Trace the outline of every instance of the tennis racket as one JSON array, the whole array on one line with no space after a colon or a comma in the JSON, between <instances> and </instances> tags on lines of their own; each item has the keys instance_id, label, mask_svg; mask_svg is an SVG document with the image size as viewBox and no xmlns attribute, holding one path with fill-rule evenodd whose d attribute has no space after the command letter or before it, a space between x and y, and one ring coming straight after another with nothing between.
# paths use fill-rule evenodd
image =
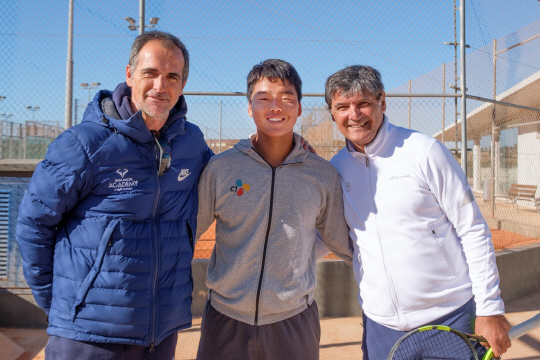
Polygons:
<instances>
[{"instance_id":1,"label":"tennis racket","mask_svg":"<svg viewBox=\"0 0 540 360\"><path fill-rule=\"evenodd\" d=\"M463 333L447 326L439 325L428 325L410 331L397 341L391 350L387 360L478 360L478 356L471 341L482 342L487 342L483 337L471 334ZM508 333L510 340L514 340L539 327L540 327L540 313L534 317L512 328ZM493 353L490 347L481 360L489 360L493 359Z\"/></svg>"}]
</instances>

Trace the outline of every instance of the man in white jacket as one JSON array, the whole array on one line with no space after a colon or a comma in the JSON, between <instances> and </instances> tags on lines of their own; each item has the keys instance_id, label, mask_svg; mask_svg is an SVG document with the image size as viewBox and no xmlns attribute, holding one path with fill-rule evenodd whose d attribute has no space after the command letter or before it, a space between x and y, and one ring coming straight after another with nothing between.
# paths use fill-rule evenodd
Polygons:
<instances>
[{"instance_id":1,"label":"man in white jacket","mask_svg":"<svg viewBox=\"0 0 540 360\"><path fill-rule=\"evenodd\" d=\"M346 139L346 146L331 161L340 174L344 197L345 215L355 247L353 265L359 288L359 299L364 315L364 331L362 345L365 359L377 360L386 358L393 344L407 331L428 324L443 324L468 333L473 332L486 337L496 357L504 353L511 344L507 334L510 327L504 315L504 305L500 296L498 272L489 228L482 216L467 180L459 165L444 145L425 134L392 125L384 114L386 107L384 88L380 73L369 66L350 66L330 76L326 82L325 99L330 109L333 120ZM479 353L485 351L479 344Z\"/></svg>"}]
</instances>

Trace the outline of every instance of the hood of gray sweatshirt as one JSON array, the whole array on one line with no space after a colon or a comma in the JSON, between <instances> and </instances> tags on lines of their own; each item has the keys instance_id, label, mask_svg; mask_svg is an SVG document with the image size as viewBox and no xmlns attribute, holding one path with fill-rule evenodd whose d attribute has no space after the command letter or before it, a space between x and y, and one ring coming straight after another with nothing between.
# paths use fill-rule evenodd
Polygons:
<instances>
[{"instance_id":1,"label":"hood of gray sweatshirt","mask_svg":"<svg viewBox=\"0 0 540 360\"><path fill-rule=\"evenodd\" d=\"M206 282L209 289L211 305L220 312L239 321L254 325L262 325L284 320L301 312L311 305L316 286L314 241L317 229L328 248L350 264L352 259L353 250L343 212L342 190L338 173L330 163L317 155L303 149L299 136L295 133L293 149L282 164L274 168L256 152L250 139L243 139L232 148L212 158L201 176L199 184L199 203L197 240L216 219L216 244L211 256Z\"/></svg>"}]
</instances>

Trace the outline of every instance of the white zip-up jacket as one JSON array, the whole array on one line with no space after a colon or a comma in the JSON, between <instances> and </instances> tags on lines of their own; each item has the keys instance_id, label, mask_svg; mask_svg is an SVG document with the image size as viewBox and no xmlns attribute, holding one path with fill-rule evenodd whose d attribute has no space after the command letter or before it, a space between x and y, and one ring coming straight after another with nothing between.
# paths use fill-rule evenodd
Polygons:
<instances>
[{"instance_id":1,"label":"white zip-up jacket","mask_svg":"<svg viewBox=\"0 0 540 360\"><path fill-rule=\"evenodd\" d=\"M476 314L482 316L504 314L504 304L500 297L499 280L490 230L481 214L470 187L459 165L445 146L433 138L421 133L392 125L385 116L379 132L373 142L365 147L365 154L357 152L350 143L330 160L340 175L344 197L345 215L354 244L353 266L359 289L359 301L367 316L378 323L395 330L406 331L429 323L459 308L475 296Z\"/></svg>"}]
</instances>

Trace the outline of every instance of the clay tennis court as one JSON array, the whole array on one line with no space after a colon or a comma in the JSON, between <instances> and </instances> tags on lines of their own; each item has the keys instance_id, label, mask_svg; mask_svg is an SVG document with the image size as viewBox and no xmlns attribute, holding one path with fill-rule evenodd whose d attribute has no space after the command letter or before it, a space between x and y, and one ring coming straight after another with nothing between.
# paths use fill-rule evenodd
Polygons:
<instances>
[{"instance_id":1,"label":"clay tennis court","mask_svg":"<svg viewBox=\"0 0 540 360\"><path fill-rule=\"evenodd\" d=\"M527 236L512 232L501 230L491 229L492 235L492 240L496 251L499 250L515 246L523 245L529 243L539 241L537 238ZM213 248L215 244L215 221L208 230L208 231L203 234L197 243L195 249L194 259L209 259ZM323 259L338 259L333 253Z\"/></svg>"}]
</instances>

